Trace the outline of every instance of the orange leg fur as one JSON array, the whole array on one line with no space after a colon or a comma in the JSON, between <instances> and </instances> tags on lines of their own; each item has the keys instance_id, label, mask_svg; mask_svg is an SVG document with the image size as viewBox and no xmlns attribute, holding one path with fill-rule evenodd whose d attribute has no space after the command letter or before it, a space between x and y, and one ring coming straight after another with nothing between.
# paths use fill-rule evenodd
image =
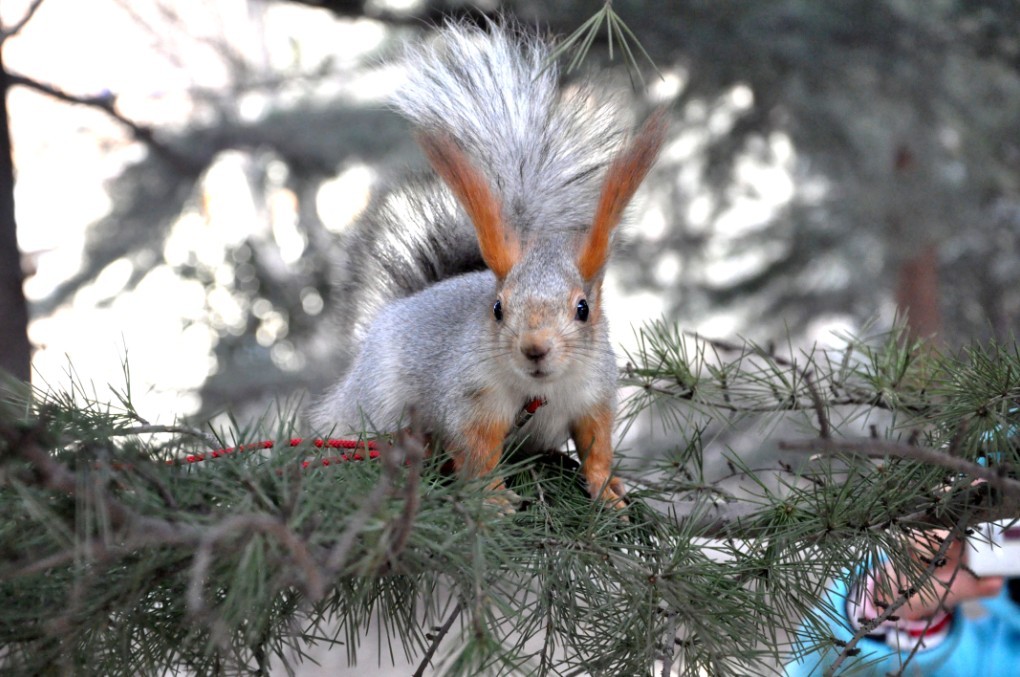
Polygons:
<instances>
[{"instance_id":1,"label":"orange leg fur","mask_svg":"<svg viewBox=\"0 0 1020 677\"><path fill-rule=\"evenodd\" d=\"M501 457L504 440L510 428L510 422L488 421L470 427L464 432L465 449L454 449L452 454L457 472L460 476L468 479L482 476L491 472L497 465ZM502 479L492 481L491 489L505 489Z\"/></svg>"},{"instance_id":2,"label":"orange leg fur","mask_svg":"<svg viewBox=\"0 0 1020 677\"><path fill-rule=\"evenodd\" d=\"M581 461L581 471L587 481L589 491L593 498L597 497L617 507L623 507L622 496L623 488L619 480L611 476L612 456L611 434L613 421L613 414L610 407L603 405L598 407L589 415L575 421L572 427L572 436Z\"/></svg>"}]
</instances>

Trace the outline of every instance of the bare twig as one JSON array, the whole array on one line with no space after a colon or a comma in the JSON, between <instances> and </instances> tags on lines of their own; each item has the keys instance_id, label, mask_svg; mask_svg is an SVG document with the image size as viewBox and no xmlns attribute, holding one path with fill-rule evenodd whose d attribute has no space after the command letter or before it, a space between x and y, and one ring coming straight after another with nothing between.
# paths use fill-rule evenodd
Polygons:
<instances>
[{"instance_id":1,"label":"bare twig","mask_svg":"<svg viewBox=\"0 0 1020 677\"><path fill-rule=\"evenodd\" d=\"M194 534L183 533L176 539L170 540L164 535L157 536L138 533L118 545L107 544L96 539L91 539L77 543L74 546L39 559L33 558L29 561L14 563L0 574L0 580L10 580L39 573L60 567L86 558L91 563L102 563L135 553L142 549L150 547L165 547L175 545L185 545L198 542Z\"/></svg>"},{"instance_id":2,"label":"bare twig","mask_svg":"<svg viewBox=\"0 0 1020 677\"><path fill-rule=\"evenodd\" d=\"M144 143L165 159L181 169L191 172L199 171L205 166L204 162L183 154L158 140L151 128L139 124L119 112L116 108L116 96L109 94L90 96L82 96L71 94L54 86L39 82L31 78L15 73L8 73L8 85L20 85L64 102L98 109L128 129L134 138Z\"/></svg>"},{"instance_id":3,"label":"bare twig","mask_svg":"<svg viewBox=\"0 0 1020 677\"><path fill-rule=\"evenodd\" d=\"M397 438L397 447L403 451L405 461L409 468L403 489L404 499L404 508L396 524L388 549L388 559L392 565L405 546L413 525L420 503L419 487L423 461L425 456L425 446L417 425L413 420L411 431L401 431Z\"/></svg>"},{"instance_id":4,"label":"bare twig","mask_svg":"<svg viewBox=\"0 0 1020 677\"><path fill-rule=\"evenodd\" d=\"M696 390L686 387L678 388L673 381L656 378L634 367L621 373L620 385L638 388L647 393L665 396L673 399L698 402L717 410L748 414L764 414L801 411L814 408L814 403L793 397L778 398L776 404L763 404L739 401L724 395L719 401L696 397ZM894 408L884 400L873 395L849 396L832 398L827 401L828 406L865 406L889 410ZM917 407L903 406L903 410L914 411Z\"/></svg>"},{"instance_id":5,"label":"bare twig","mask_svg":"<svg viewBox=\"0 0 1020 677\"><path fill-rule=\"evenodd\" d=\"M931 499L921 498L902 514L894 516L882 514L871 522L860 525L861 530L878 531L887 529L891 522L922 528L926 526L943 529L951 528L959 516L966 512L977 522L994 521L1016 517L1018 508L1014 501L1000 501L988 494L987 485L976 484L965 487L941 497L937 513L932 510ZM768 506L752 501L738 499L716 502L709 506L700 501L677 501L669 505L668 519L684 530L704 538L722 538L753 539L761 536L756 516L762 515L767 518L769 513ZM832 536L822 532L803 538L802 545L807 546ZM847 538L856 535L848 532Z\"/></svg>"},{"instance_id":6,"label":"bare twig","mask_svg":"<svg viewBox=\"0 0 1020 677\"><path fill-rule=\"evenodd\" d=\"M484 636L484 630L482 626L483 607L482 578L477 569L473 578L473 596L472 600L473 612L470 619L475 635L479 637ZM452 504L454 511L461 515L469 527L472 538L479 538L479 523L463 505L460 501L454 500Z\"/></svg>"},{"instance_id":7,"label":"bare twig","mask_svg":"<svg viewBox=\"0 0 1020 677\"><path fill-rule=\"evenodd\" d=\"M902 662L898 670L893 674L898 677L902 674L924 644L923 638L919 637L908 655ZM944 606L945 602L950 594L952 586L958 574L964 567L961 562L953 571L948 581L945 582L943 591L939 601L939 606ZM925 633L930 627L936 616L932 616L927 622L924 629Z\"/></svg>"},{"instance_id":8,"label":"bare twig","mask_svg":"<svg viewBox=\"0 0 1020 677\"><path fill-rule=\"evenodd\" d=\"M949 456L959 456L965 435L969 428L969 423L968 419L961 419L957 425L953 436L948 447L947 452Z\"/></svg>"},{"instance_id":9,"label":"bare twig","mask_svg":"<svg viewBox=\"0 0 1020 677\"><path fill-rule=\"evenodd\" d=\"M827 407L848 406L864 406L888 410L898 410L919 413L925 410L924 405L905 402L890 402L887 398L863 388L854 391L845 384L838 385L843 394L837 393L836 384L832 382L833 396L827 400L821 398L819 388L813 394L808 383L809 397L806 401L795 387L789 393L774 391L775 403L763 403L753 400L749 401L731 397L725 375L717 375L723 392L721 397L711 400L702 396L701 388L678 382L669 375L663 375L658 367L641 368L629 363L621 372L621 385L634 386L654 395L663 395L674 399L694 401L722 411L752 414L762 414L811 409L818 410L817 400L821 399ZM710 339L693 332L684 332L684 335L713 348L717 352L737 353L740 357L759 358L772 366L777 375L780 368L785 368L807 381L810 374L793 359L779 356L772 345L764 347L752 344L739 344L717 339ZM843 370L853 347L849 346L844 357Z\"/></svg>"},{"instance_id":10,"label":"bare twig","mask_svg":"<svg viewBox=\"0 0 1020 677\"><path fill-rule=\"evenodd\" d=\"M825 406L825 403L814 381L810 371L803 372L803 379L807 387L817 416L819 427L819 434L822 439L831 439L831 428Z\"/></svg>"},{"instance_id":11,"label":"bare twig","mask_svg":"<svg viewBox=\"0 0 1020 677\"><path fill-rule=\"evenodd\" d=\"M275 516L254 514L231 517L211 527L204 528L184 523L172 522L139 514L110 495L109 490L92 491L92 498L108 520L111 528L124 531L125 541L114 548L92 538L67 550L16 568L11 575L17 576L46 570L71 561L81 554L86 554L90 560L105 559L145 546L188 543L198 543L193 563L187 599L188 608L196 614L202 609L202 584L212 561L212 551L219 542L229 537L250 532L262 532L273 536L285 547L303 575L297 583L311 600L319 600L324 593L326 584L322 569L309 551L307 545ZM19 456L33 466L39 486L77 498L81 489L78 479L67 467L53 459L37 441L38 429L20 431L8 428L0 428L0 437L8 446L9 453Z\"/></svg>"},{"instance_id":12,"label":"bare twig","mask_svg":"<svg viewBox=\"0 0 1020 677\"><path fill-rule=\"evenodd\" d=\"M175 511L180 508L178 502L169 489L151 468L146 463L130 467L130 471L138 475L141 479L154 488L167 508Z\"/></svg>"},{"instance_id":13,"label":"bare twig","mask_svg":"<svg viewBox=\"0 0 1020 677\"><path fill-rule=\"evenodd\" d=\"M756 345L742 345L718 339L710 339L696 332L689 331L685 331L684 334L698 341L702 341L716 349L724 352L747 353L750 346L750 354L765 358L781 366L796 368L796 363L790 360L777 355L771 345L768 350Z\"/></svg>"},{"instance_id":14,"label":"bare twig","mask_svg":"<svg viewBox=\"0 0 1020 677\"><path fill-rule=\"evenodd\" d=\"M0 46L2 46L7 39L14 36L19 33L32 18L41 5L44 0L33 0L20 20L16 22L9 28L0 28Z\"/></svg>"},{"instance_id":15,"label":"bare twig","mask_svg":"<svg viewBox=\"0 0 1020 677\"><path fill-rule=\"evenodd\" d=\"M172 426L153 424L145 424L123 429L112 432L110 436L122 436L165 433L198 438L213 449L219 446L219 441L211 434L201 430L187 426L176 425Z\"/></svg>"},{"instance_id":16,"label":"bare twig","mask_svg":"<svg viewBox=\"0 0 1020 677\"><path fill-rule=\"evenodd\" d=\"M960 537L970 516L966 515L949 532L914 586L904 590L878 616L863 623L848 642L843 646L841 652L823 673L824 677L832 677L847 658L856 653L855 648L862 638L871 633L882 623L889 619L916 594L918 589L926 584L932 577L954 541Z\"/></svg>"},{"instance_id":17,"label":"bare twig","mask_svg":"<svg viewBox=\"0 0 1020 677\"><path fill-rule=\"evenodd\" d=\"M432 635L430 644L416 670L413 674L413 677L422 677L435 654L439 645L448 633L455 621L462 611L462 605L459 601L458 603L441 627Z\"/></svg>"},{"instance_id":18,"label":"bare twig","mask_svg":"<svg viewBox=\"0 0 1020 677\"><path fill-rule=\"evenodd\" d=\"M662 660L661 677L670 677L672 674L672 666L675 659L676 641L676 635L680 624L676 612L670 614L669 621L669 630L664 637L666 637Z\"/></svg>"},{"instance_id":19,"label":"bare twig","mask_svg":"<svg viewBox=\"0 0 1020 677\"><path fill-rule=\"evenodd\" d=\"M379 510L384 500L392 494L395 473L389 471L387 466L397 464L394 460L397 452L392 444L381 443L379 449L380 457L383 461L384 470L372 491L363 501L360 508L348 521L347 526L330 552L326 560L326 569L331 575L339 572L346 561L356 538L362 531L369 518Z\"/></svg>"},{"instance_id":20,"label":"bare twig","mask_svg":"<svg viewBox=\"0 0 1020 677\"><path fill-rule=\"evenodd\" d=\"M38 476L40 485L50 490L76 497L79 489L77 478L67 467L53 459L36 440L38 430L18 431L8 428L0 428L0 438L8 444L10 452L21 457L31 464ZM176 542L183 538L194 538L200 534L198 527L182 524L138 514L107 493L101 497L104 510L108 516L112 527L126 529L130 535L143 534Z\"/></svg>"},{"instance_id":21,"label":"bare twig","mask_svg":"<svg viewBox=\"0 0 1020 677\"><path fill-rule=\"evenodd\" d=\"M739 501L718 502L708 508L702 501L677 501L669 506L669 518L683 529L706 538L719 538L730 535L734 529L739 529L743 520L751 517L761 511L762 506L755 503Z\"/></svg>"},{"instance_id":22,"label":"bare twig","mask_svg":"<svg viewBox=\"0 0 1020 677\"><path fill-rule=\"evenodd\" d=\"M315 601L321 598L325 591L325 578L322 570L309 551L306 544L278 518L263 514L248 514L230 517L210 528L203 534L192 562L187 598L187 606L190 613L198 617L203 610L203 584L212 563L212 553L217 544L227 539L256 532L266 533L273 536L286 547L294 561L302 571L303 577L296 580L298 585L310 600Z\"/></svg>"},{"instance_id":23,"label":"bare twig","mask_svg":"<svg viewBox=\"0 0 1020 677\"><path fill-rule=\"evenodd\" d=\"M552 586L548 586L545 591L538 594L543 594L545 598L544 606L545 616L543 643L540 655L539 674L550 674L553 661L555 620L553 613L554 606L556 602ZM551 555L546 552L547 559ZM548 512L546 518L548 522Z\"/></svg>"}]
</instances>

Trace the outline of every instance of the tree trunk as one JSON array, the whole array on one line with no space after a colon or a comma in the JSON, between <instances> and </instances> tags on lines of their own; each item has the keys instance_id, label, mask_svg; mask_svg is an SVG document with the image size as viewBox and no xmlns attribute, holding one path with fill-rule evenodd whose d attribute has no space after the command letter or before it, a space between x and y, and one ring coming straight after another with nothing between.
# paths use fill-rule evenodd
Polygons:
<instances>
[{"instance_id":1,"label":"tree trunk","mask_svg":"<svg viewBox=\"0 0 1020 677\"><path fill-rule=\"evenodd\" d=\"M924 246L916 255L903 261L899 267L896 299L899 310L907 316L909 335L911 339L937 339L942 327L939 303L938 276L938 248L933 242Z\"/></svg>"},{"instance_id":2,"label":"tree trunk","mask_svg":"<svg viewBox=\"0 0 1020 677\"><path fill-rule=\"evenodd\" d=\"M0 372L6 371L20 380L29 381L31 352L27 334L28 314L23 288L23 274L17 242L14 203L14 178L11 141L8 121L7 106L8 79L0 51Z\"/></svg>"}]
</instances>

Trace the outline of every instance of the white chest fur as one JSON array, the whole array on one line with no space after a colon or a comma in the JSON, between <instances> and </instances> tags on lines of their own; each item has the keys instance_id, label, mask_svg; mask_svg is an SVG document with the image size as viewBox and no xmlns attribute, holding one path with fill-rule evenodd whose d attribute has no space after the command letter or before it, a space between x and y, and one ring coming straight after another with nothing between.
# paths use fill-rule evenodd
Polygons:
<instances>
[{"instance_id":1,"label":"white chest fur","mask_svg":"<svg viewBox=\"0 0 1020 677\"><path fill-rule=\"evenodd\" d=\"M592 414L595 408L601 405L612 405L612 391L604 392L599 386L605 380L596 378L585 369L579 369L548 383L531 379L510 379L502 395L503 405L516 417L527 403L535 399L541 399L543 403L519 430L515 431L515 437L520 440L526 450L541 451L559 448L568 439L573 424L584 416Z\"/></svg>"}]
</instances>

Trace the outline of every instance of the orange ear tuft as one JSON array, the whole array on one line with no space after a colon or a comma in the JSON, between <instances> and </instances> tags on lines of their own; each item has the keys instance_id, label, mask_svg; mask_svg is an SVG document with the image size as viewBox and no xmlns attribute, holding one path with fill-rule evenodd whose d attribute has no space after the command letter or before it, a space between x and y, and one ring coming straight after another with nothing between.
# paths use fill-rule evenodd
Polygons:
<instances>
[{"instance_id":1,"label":"orange ear tuft","mask_svg":"<svg viewBox=\"0 0 1020 677\"><path fill-rule=\"evenodd\" d=\"M598 275L607 261L611 236L620 219L625 208L655 161L665 137L667 126L665 110L661 109L651 115L636 136L625 149L618 154L609 167L602 190L591 228L579 254L578 267L583 279L590 280Z\"/></svg>"},{"instance_id":2,"label":"orange ear tuft","mask_svg":"<svg viewBox=\"0 0 1020 677\"><path fill-rule=\"evenodd\" d=\"M421 133L418 141L434 169L445 182L469 216L475 228L483 258L488 266L500 279L504 279L514 265L519 261L521 254L520 244L515 234L508 230L502 217L499 203L493 195L484 176L472 164L470 160L453 139L444 135Z\"/></svg>"}]
</instances>

